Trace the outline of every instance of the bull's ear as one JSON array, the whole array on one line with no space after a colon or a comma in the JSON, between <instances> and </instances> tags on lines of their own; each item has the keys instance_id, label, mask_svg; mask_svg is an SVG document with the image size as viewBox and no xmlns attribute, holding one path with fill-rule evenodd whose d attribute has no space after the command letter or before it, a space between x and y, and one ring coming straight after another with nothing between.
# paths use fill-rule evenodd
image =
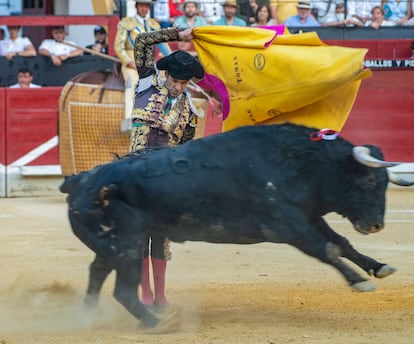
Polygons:
<instances>
[{"instance_id":1,"label":"bull's ear","mask_svg":"<svg viewBox=\"0 0 414 344\"><path fill-rule=\"evenodd\" d=\"M389 162L378 159L372 156L369 148L364 146L357 146L353 147L353 157L360 163L366 166L376 168L392 167L401 164L398 162Z\"/></svg>"}]
</instances>

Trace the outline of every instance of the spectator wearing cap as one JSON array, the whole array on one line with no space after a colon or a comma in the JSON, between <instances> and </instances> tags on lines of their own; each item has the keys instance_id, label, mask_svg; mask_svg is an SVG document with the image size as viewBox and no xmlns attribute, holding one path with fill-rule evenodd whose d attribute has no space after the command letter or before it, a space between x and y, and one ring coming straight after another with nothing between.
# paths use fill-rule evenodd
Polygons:
<instances>
[{"instance_id":1,"label":"spectator wearing cap","mask_svg":"<svg viewBox=\"0 0 414 344\"><path fill-rule=\"evenodd\" d=\"M247 26L247 25L246 21L236 16L237 7L238 7L236 0L227 0L223 3L223 7L224 15L219 19L217 20L212 24L217 25L222 25L243 26Z\"/></svg>"},{"instance_id":2,"label":"spectator wearing cap","mask_svg":"<svg viewBox=\"0 0 414 344\"><path fill-rule=\"evenodd\" d=\"M160 30L160 24L154 19L150 17L150 8L154 1L148 0L136 0L135 3L136 14L133 16L125 17L118 23L116 36L114 43L114 49L121 63L121 69L125 84L125 118L128 118L131 114L133 103L134 89L138 81L138 75L134 59L134 43L137 35L143 32L148 32ZM158 46L162 55L165 56L171 52L167 44L163 44Z\"/></svg>"},{"instance_id":3,"label":"spectator wearing cap","mask_svg":"<svg viewBox=\"0 0 414 344\"><path fill-rule=\"evenodd\" d=\"M17 75L17 83L10 86L8 87L11 88L39 88L42 86L35 84L32 83L33 77L32 71L28 68L27 67L23 67L18 70Z\"/></svg>"},{"instance_id":4,"label":"spectator wearing cap","mask_svg":"<svg viewBox=\"0 0 414 344\"><path fill-rule=\"evenodd\" d=\"M204 75L204 70L198 59L187 52L177 51L155 62L152 45L170 41L192 41L192 27L181 31L174 27L157 32L139 33L135 42L135 61L139 76L139 80L136 91L132 120L130 152L135 152L147 148L156 148L168 146L175 146L187 142L194 137L197 124L197 117L205 115L194 106L187 86L192 78L202 79ZM153 236L148 239L148 245L144 245L141 284L141 303L148 305L153 305L157 307L166 307L168 303L165 293L165 278L167 262L171 256L169 249L169 241L165 236ZM151 291L149 272L150 261L151 259L154 285L154 292ZM165 78L160 77L160 70L165 71ZM160 189L159 197L163 197L162 189Z\"/></svg>"},{"instance_id":5,"label":"spectator wearing cap","mask_svg":"<svg viewBox=\"0 0 414 344\"><path fill-rule=\"evenodd\" d=\"M298 14L290 17L285 21L285 25L288 27L316 27L320 26L320 24L311 14L311 2L309 1L299 1L297 5L297 8Z\"/></svg>"},{"instance_id":6,"label":"spectator wearing cap","mask_svg":"<svg viewBox=\"0 0 414 344\"><path fill-rule=\"evenodd\" d=\"M186 0L182 5L182 10L184 14L183 16L176 17L175 22L174 20L173 26L177 27L181 29L185 29L189 27L195 27L200 26L207 25L207 21L202 17L198 15L199 10L198 6L198 2L194 0Z\"/></svg>"},{"instance_id":7,"label":"spectator wearing cap","mask_svg":"<svg viewBox=\"0 0 414 344\"><path fill-rule=\"evenodd\" d=\"M105 54L108 54L107 38L107 34L105 28L101 26L96 26L94 29L94 36L95 40L94 43L87 46L85 47L99 53Z\"/></svg>"},{"instance_id":8,"label":"spectator wearing cap","mask_svg":"<svg viewBox=\"0 0 414 344\"><path fill-rule=\"evenodd\" d=\"M64 26L53 26L52 29L52 39L46 39L42 41L40 45L38 50L39 54L50 58L55 66L60 66L66 60L83 54L83 50L79 48L62 43L65 39L66 34ZM72 45L77 45L71 41L66 41Z\"/></svg>"},{"instance_id":9,"label":"spectator wearing cap","mask_svg":"<svg viewBox=\"0 0 414 344\"><path fill-rule=\"evenodd\" d=\"M3 40L2 45L2 54L9 60L16 56L31 57L36 56L36 51L32 43L29 38L19 36L20 26L7 26L7 28L9 35L8 39Z\"/></svg>"}]
</instances>

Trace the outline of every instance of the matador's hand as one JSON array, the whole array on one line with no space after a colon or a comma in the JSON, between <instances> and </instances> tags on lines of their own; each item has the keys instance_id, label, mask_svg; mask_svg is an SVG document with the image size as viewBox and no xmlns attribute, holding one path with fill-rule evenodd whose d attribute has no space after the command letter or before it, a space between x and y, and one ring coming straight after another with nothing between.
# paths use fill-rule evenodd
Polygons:
<instances>
[{"instance_id":1,"label":"matador's hand","mask_svg":"<svg viewBox=\"0 0 414 344\"><path fill-rule=\"evenodd\" d=\"M193 39L193 35L192 33L193 29L192 28L188 28L184 30L179 32L178 35L179 36L179 40L184 41L191 41Z\"/></svg>"}]
</instances>

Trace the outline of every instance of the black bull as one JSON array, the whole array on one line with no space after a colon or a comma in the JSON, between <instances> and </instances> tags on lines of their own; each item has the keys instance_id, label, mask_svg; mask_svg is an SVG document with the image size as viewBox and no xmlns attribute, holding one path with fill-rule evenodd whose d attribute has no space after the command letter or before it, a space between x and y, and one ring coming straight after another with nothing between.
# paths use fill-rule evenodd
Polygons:
<instances>
[{"instance_id":1,"label":"black bull","mask_svg":"<svg viewBox=\"0 0 414 344\"><path fill-rule=\"evenodd\" d=\"M155 326L160 320L139 302L137 294L141 272L141 249L147 235L151 233L161 234L176 242L199 241L216 243L252 244L262 242L286 243L336 268L354 289L362 291L374 290L374 286L345 264L341 257L347 258L371 275L381 278L390 275L396 269L357 252L346 239L332 230L322 216L333 211L349 219L357 231L366 234L379 231L384 226L385 194L389 178L385 167L395 165L384 161L380 150L374 146L356 147L343 139L312 141L310 136L316 129L287 124L280 125L244 127L225 133L196 140L177 147L143 152L139 155L129 156L68 178L61 187L61 192L68 193L69 217L73 231L80 240L97 254L90 267L90 276L86 299L90 303L96 303L104 280L114 268L117 272L114 296L130 312L148 326ZM365 158L360 157L365 150L372 153Z\"/></svg>"}]
</instances>

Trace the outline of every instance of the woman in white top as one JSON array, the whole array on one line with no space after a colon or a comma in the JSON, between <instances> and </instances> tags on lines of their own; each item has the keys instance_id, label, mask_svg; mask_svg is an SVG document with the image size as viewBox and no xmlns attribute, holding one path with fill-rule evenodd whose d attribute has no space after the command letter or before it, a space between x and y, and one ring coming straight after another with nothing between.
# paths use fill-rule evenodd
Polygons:
<instances>
[{"instance_id":1,"label":"woman in white top","mask_svg":"<svg viewBox=\"0 0 414 344\"><path fill-rule=\"evenodd\" d=\"M22 56L27 57L36 56L36 51L32 43L29 38L25 37L20 37L19 34L20 26L9 26L7 27L9 34L9 39L4 40L2 43L2 53L9 61L15 56Z\"/></svg>"},{"instance_id":2,"label":"woman in white top","mask_svg":"<svg viewBox=\"0 0 414 344\"><path fill-rule=\"evenodd\" d=\"M371 19L366 22L365 25L371 27L375 29L379 29L380 27L389 26L395 26L395 24L393 21L385 20L384 15L384 9L380 6L374 6L371 11Z\"/></svg>"},{"instance_id":3,"label":"woman in white top","mask_svg":"<svg viewBox=\"0 0 414 344\"><path fill-rule=\"evenodd\" d=\"M271 16L271 12L269 6L263 4L258 6L255 13L255 22L251 24L252 27L259 26L266 26L273 25L273 20Z\"/></svg>"}]
</instances>

